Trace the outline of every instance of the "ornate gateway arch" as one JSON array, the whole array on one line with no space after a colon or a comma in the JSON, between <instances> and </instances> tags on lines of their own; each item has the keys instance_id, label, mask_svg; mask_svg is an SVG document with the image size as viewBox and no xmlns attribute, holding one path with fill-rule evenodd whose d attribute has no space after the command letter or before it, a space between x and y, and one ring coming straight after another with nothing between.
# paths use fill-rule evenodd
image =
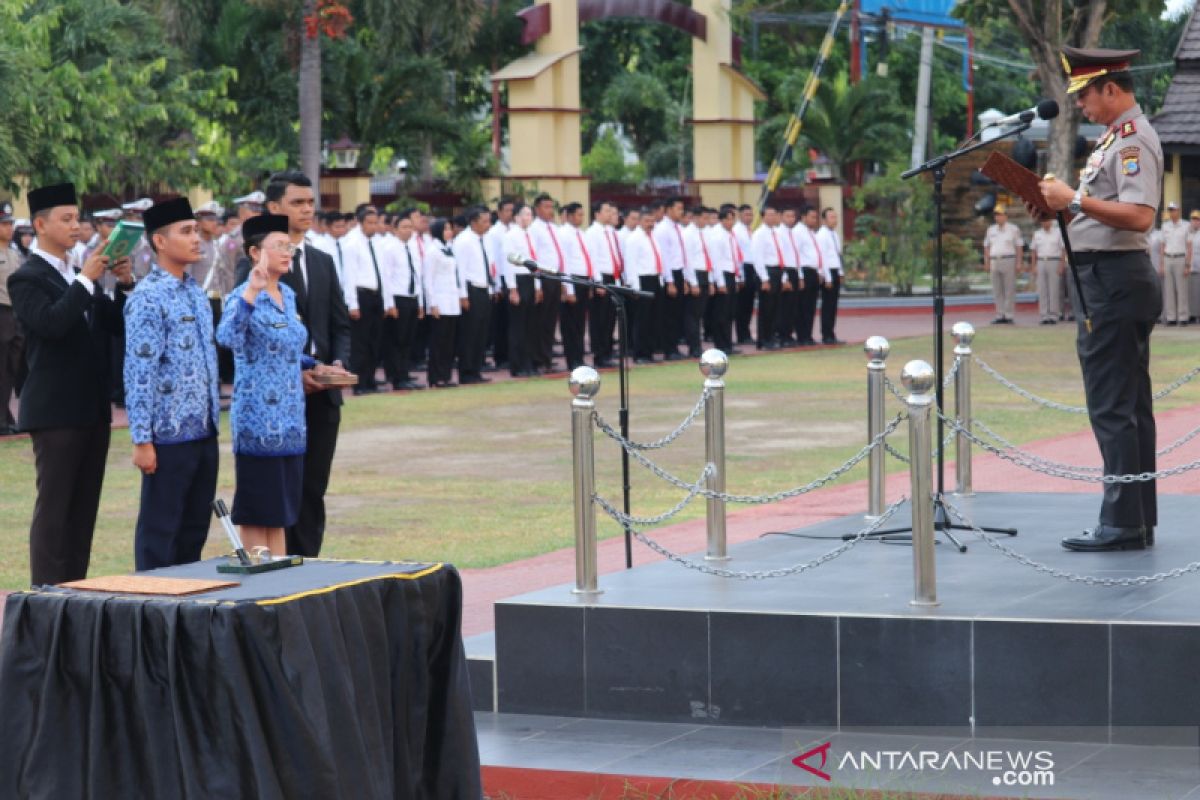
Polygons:
<instances>
[{"instance_id":1,"label":"ornate gateway arch","mask_svg":"<svg viewBox=\"0 0 1200 800\"><path fill-rule=\"evenodd\" d=\"M548 0L519 12L525 25L521 43L534 45L535 51L509 64L491 76L493 81L507 84L510 152L510 180L537 183L540 190L564 200L588 201L588 179L580 173L581 153L579 74L579 24L612 17L633 17L653 20L679 29L692 36L693 104L694 183L705 204L754 202L760 186L754 177L754 101L766 99L760 88L741 72L729 18L730 0L693 0L691 7L669 0Z\"/></svg>"}]
</instances>

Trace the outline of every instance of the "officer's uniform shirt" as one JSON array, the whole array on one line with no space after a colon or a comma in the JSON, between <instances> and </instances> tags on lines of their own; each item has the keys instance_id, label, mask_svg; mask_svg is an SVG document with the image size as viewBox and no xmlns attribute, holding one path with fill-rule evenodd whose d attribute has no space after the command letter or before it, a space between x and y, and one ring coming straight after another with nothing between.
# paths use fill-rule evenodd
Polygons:
<instances>
[{"instance_id":1,"label":"officer's uniform shirt","mask_svg":"<svg viewBox=\"0 0 1200 800\"><path fill-rule=\"evenodd\" d=\"M1047 259L1054 260L1062 258L1064 251L1061 234L1055 227L1048 231L1040 227L1033 232L1030 246L1035 258L1039 260Z\"/></svg>"},{"instance_id":2,"label":"officer's uniform shirt","mask_svg":"<svg viewBox=\"0 0 1200 800\"><path fill-rule=\"evenodd\" d=\"M499 269L499 265L492 263L490 254L487 255L487 263L485 263L485 240L468 227L459 233L453 241L452 250L454 258L457 263L461 282L460 293L461 298L468 298L468 285L492 292L493 276Z\"/></svg>"},{"instance_id":3,"label":"officer's uniform shirt","mask_svg":"<svg viewBox=\"0 0 1200 800\"><path fill-rule=\"evenodd\" d=\"M755 230L751 242L751 258L760 281L764 282L768 281L767 267L780 267L783 263L783 249L787 243L779 228L774 228L764 223Z\"/></svg>"},{"instance_id":4,"label":"officer's uniform shirt","mask_svg":"<svg viewBox=\"0 0 1200 800\"><path fill-rule=\"evenodd\" d=\"M594 221L584 234L585 243L591 256L597 276L613 276L617 274L621 256L621 247L617 237L617 233L610 227Z\"/></svg>"},{"instance_id":5,"label":"officer's uniform shirt","mask_svg":"<svg viewBox=\"0 0 1200 800\"><path fill-rule=\"evenodd\" d=\"M538 263L538 254L532 243L532 237L528 229L523 229L517 224L513 224L505 234L502 244L503 250L503 259L500 263L503 267L503 272L508 290L517 289L517 276L527 276L531 273L524 267L511 264L508 260L509 256L515 254L523 261L530 260ZM534 282L535 290L540 289L540 280L535 277Z\"/></svg>"},{"instance_id":6,"label":"officer's uniform shirt","mask_svg":"<svg viewBox=\"0 0 1200 800\"><path fill-rule=\"evenodd\" d=\"M1170 257L1181 257L1186 256L1187 243L1190 224L1182 220L1176 222L1169 219L1162 224L1162 233L1164 249L1164 255Z\"/></svg>"},{"instance_id":7,"label":"officer's uniform shirt","mask_svg":"<svg viewBox=\"0 0 1200 800\"><path fill-rule=\"evenodd\" d=\"M1191 248L1192 257L1189 266L1189 271L1200 271L1200 224L1189 226L1187 241Z\"/></svg>"},{"instance_id":8,"label":"officer's uniform shirt","mask_svg":"<svg viewBox=\"0 0 1200 800\"><path fill-rule=\"evenodd\" d=\"M1086 195L1100 199L1148 206L1158 213L1163 164L1162 148L1157 133L1152 129L1139 106L1135 104L1118 118L1101 138L1080 175L1080 185ZM1080 213L1071 222L1068 229L1073 250L1081 252L1105 251L1148 250L1148 231L1118 230Z\"/></svg>"},{"instance_id":9,"label":"officer's uniform shirt","mask_svg":"<svg viewBox=\"0 0 1200 800\"><path fill-rule=\"evenodd\" d=\"M0 248L0 306L12 306L7 286L9 277L21 266L21 260L18 251L10 247Z\"/></svg>"},{"instance_id":10,"label":"officer's uniform shirt","mask_svg":"<svg viewBox=\"0 0 1200 800\"><path fill-rule=\"evenodd\" d=\"M736 234L719 224L706 228L703 233L707 249L712 262L715 276L720 276L718 285L724 287L726 283L725 273L730 273L740 276L741 264L737 254L740 250L740 246L736 243Z\"/></svg>"},{"instance_id":11,"label":"officer's uniform shirt","mask_svg":"<svg viewBox=\"0 0 1200 800\"><path fill-rule=\"evenodd\" d=\"M800 253L797 243L798 228L805 227L800 223L790 227L785 223L781 223L777 229L777 234L781 242L781 248L783 259L782 266L786 269L799 269L802 265L800 258Z\"/></svg>"},{"instance_id":12,"label":"officer's uniform shirt","mask_svg":"<svg viewBox=\"0 0 1200 800\"><path fill-rule=\"evenodd\" d=\"M595 279L596 275L594 260L586 245L582 232L571 223L565 223L559 228L560 242L563 252L567 274L572 276L591 279Z\"/></svg>"},{"instance_id":13,"label":"officer's uniform shirt","mask_svg":"<svg viewBox=\"0 0 1200 800\"><path fill-rule=\"evenodd\" d=\"M988 227L983 244L988 248L990 258L1013 256L1017 256L1024 244L1023 238L1020 229L1010 222L1006 222L1003 227L997 224L993 224Z\"/></svg>"},{"instance_id":14,"label":"officer's uniform shirt","mask_svg":"<svg viewBox=\"0 0 1200 800\"><path fill-rule=\"evenodd\" d=\"M658 276L661 285L665 285L672 280L654 238L639 227L626 237L626 256L624 273L627 284L635 288L639 287L639 278Z\"/></svg>"},{"instance_id":15,"label":"officer's uniform shirt","mask_svg":"<svg viewBox=\"0 0 1200 800\"><path fill-rule=\"evenodd\" d=\"M1162 259L1162 230L1155 228L1150 231L1147 237L1147 246L1152 265L1156 271L1161 270L1163 266Z\"/></svg>"},{"instance_id":16,"label":"officer's uniform shirt","mask_svg":"<svg viewBox=\"0 0 1200 800\"><path fill-rule=\"evenodd\" d=\"M822 261L818 248L818 241L812 230L802 223L798 223L791 231L792 237L796 244L801 267L807 267L818 271ZM825 274L821 274L822 280Z\"/></svg>"},{"instance_id":17,"label":"officer's uniform shirt","mask_svg":"<svg viewBox=\"0 0 1200 800\"><path fill-rule=\"evenodd\" d=\"M690 285L694 286L698 285L695 275L695 265L689 260L683 240L683 233L682 226L665 216L655 226L653 232L654 238L664 264L664 269L671 272L682 270L685 281Z\"/></svg>"},{"instance_id":18,"label":"officer's uniform shirt","mask_svg":"<svg viewBox=\"0 0 1200 800\"><path fill-rule=\"evenodd\" d=\"M382 294L383 305L385 312L395 305L381 284L383 266L380 262L380 254L376 248L374 261L372 255L373 242L369 242L359 226L341 238L341 244L345 281L342 287L348 310L359 310L358 289L377 291ZM380 272L376 273L376 263Z\"/></svg>"},{"instance_id":19,"label":"officer's uniform shirt","mask_svg":"<svg viewBox=\"0 0 1200 800\"><path fill-rule=\"evenodd\" d=\"M717 269L712 263L711 254L706 252L707 242L704 237L704 231L694 221L683 227L684 242L689 261L696 273L704 272L709 275L709 282L715 286L724 287L723 271Z\"/></svg>"},{"instance_id":20,"label":"officer's uniform shirt","mask_svg":"<svg viewBox=\"0 0 1200 800\"><path fill-rule=\"evenodd\" d=\"M819 265L821 267L823 280L828 282L832 280L832 276L834 272L841 274L843 270L842 257L842 244L837 231L826 225L820 225L814 236L820 258Z\"/></svg>"}]
</instances>

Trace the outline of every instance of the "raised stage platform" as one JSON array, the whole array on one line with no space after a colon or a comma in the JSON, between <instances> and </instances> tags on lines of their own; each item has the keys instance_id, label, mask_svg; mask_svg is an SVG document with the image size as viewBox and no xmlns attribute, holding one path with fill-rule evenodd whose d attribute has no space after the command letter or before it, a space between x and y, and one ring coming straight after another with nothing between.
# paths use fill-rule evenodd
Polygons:
<instances>
[{"instance_id":1,"label":"raised stage platform","mask_svg":"<svg viewBox=\"0 0 1200 800\"><path fill-rule=\"evenodd\" d=\"M993 736L1004 729L1055 725L1070 740L1146 742L1145 726L1189 726L1193 746L1200 709L1200 573L1134 587L1110 588L1073 583L1036 572L996 552L970 532L963 532L967 554L944 543L937 547L938 608L913 608L911 551L903 545L864 541L834 561L794 577L750 581L718 578L663 561L600 577L604 593L591 600L576 596L564 585L498 602L493 659L486 640L468 643L476 705L504 712L735 725L940 728ZM1018 527L1021 535L1003 541L1038 562L1092 576L1123 577L1164 572L1200 559L1200 496L1161 495L1157 546L1147 551L1104 554L1067 553L1057 542L1094 521L1099 501L1095 494L984 494L951 500L979 524ZM809 560L840 544L840 540L770 536L731 548L731 570L771 569ZM857 514L801 530L804 535L837 537L864 527ZM909 512L903 506L892 520L905 525Z\"/></svg>"}]
</instances>

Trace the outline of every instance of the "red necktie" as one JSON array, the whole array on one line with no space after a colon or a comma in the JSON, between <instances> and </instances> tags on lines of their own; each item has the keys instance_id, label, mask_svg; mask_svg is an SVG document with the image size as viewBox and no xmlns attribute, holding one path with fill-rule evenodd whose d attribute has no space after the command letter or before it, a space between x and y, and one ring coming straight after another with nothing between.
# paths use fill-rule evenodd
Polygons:
<instances>
[{"instance_id":1,"label":"red necktie","mask_svg":"<svg viewBox=\"0 0 1200 800\"><path fill-rule=\"evenodd\" d=\"M818 270L823 272L823 258L817 241L811 230L806 228L808 231L818 258Z\"/></svg>"},{"instance_id":2,"label":"red necktie","mask_svg":"<svg viewBox=\"0 0 1200 800\"><path fill-rule=\"evenodd\" d=\"M778 266L783 267L783 257L781 248L777 238L777 234L776 230L772 228L771 233L777 253Z\"/></svg>"},{"instance_id":3,"label":"red necktie","mask_svg":"<svg viewBox=\"0 0 1200 800\"><path fill-rule=\"evenodd\" d=\"M683 267L685 270L688 266L688 263L686 251L681 231L681 227L678 223L674 223L674 228L677 234L679 243Z\"/></svg>"},{"instance_id":4,"label":"red necktie","mask_svg":"<svg viewBox=\"0 0 1200 800\"><path fill-rule=\"evenodd\" d=\"M550 223L545 223L547 230L548 231L558 257L558 266L557 273L562 274L564 270L564 262L563 255L552 226Z\"/></svg>"},{"instance_id":5,"label":"red necktie","mask_svg":"<svg viewBox=\"0 0 1200 800\"><path fill-rule=\"evenodd\" d=\"M613 266L614 277L618 280L621 278L623 265L619 253L619 247L614 247L613 241L615 238L615 233L610 231L606 231L605 239L610 252L610 256Z\"/></svg>"},{"instance_id":6,"label":"red necktie","mask_svg":"<svg viewBox=\"0 0 1200 800\"><path fill-rule=\"evenodd\" d=\"M577 239L581 252L584 258L587 269L587 276L589 280L594 280L594 272L592 263L590 256L584 243L582 235L580 231L576 228Z\"/></svg>"},{"instance_id":7,"label":"red necktie","mask_svg":"<svg viewBox=\"0 0 1200 800\"><path fill-rule=\"evenodd\" d=\"M529 234L527 228L524 233L529 251L531 260L536 261L537 257L535 249L533 245L532 240Z\"/></svg>"},{"instance_id":8,"label":"red necktie","mask_svg":"<svg viewBox=\"0 0 1200 800\"><path fill-rule=\"evenodd\" d=\"M789 241L791 245L798 270L801 267L800 260L794 237L794 232L789 229Z\"/></svg>"},{"instance_id":9,"label":"red necktie","mask_svg":"<svg viewBox=\"0 0 1200 800\"><path fill-rule=\"evenodd\" d=\"M739 278L741 277L741 265L743 258L737 239L736 235L731 232L729 233L732 246L732 250L734 257L734 268L735 276Z\"/></svg>"},{"instance_id":10,"label":"red necktie","mask_svg":"<svg viewBox=\"0 0 1200 800\"><path fill-rule=\"evenodd\" d=\"M699 235L705 260L706 269L708 273L712 274L713 270L712 262L705 240L703 231L698 231L698 235Z\"/></svg>"},{"instance_id":11,"label":"red necktie","mask_svg":"<svg viewBox=\"0 0 1200 800\"><path fill-rule=\"evenodd\" d=\"M660 253L658 250L652 234L648 234L647 236L655 256L655 264L657 273L661 278L663 274L663 267Z\"/></svg>"}]
</instances>

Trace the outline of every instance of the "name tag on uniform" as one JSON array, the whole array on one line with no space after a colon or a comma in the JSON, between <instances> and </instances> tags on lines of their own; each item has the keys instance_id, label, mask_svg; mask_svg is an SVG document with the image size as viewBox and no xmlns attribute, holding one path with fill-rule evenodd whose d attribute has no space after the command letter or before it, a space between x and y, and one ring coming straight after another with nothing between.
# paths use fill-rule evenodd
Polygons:
<instances>
[{"instance_id":1,"label":"name tag on uniform","mask_svg":"<svg viewBox=\"0 0 1200 800\"><path fill-rule=\"evenodd\" d=\"M180 318L180 322L196 322L196 317L191 315L185 315Z\"/></svg>"},{"instance_id":2,"label":"name tag on uniform","mask_svg":"<svg viewBox=\"0 0 1200 800\"><path fill-rule=\"evenodd\" d=\"M285 321L281 322L270 323L273 328L280 329L287 328L289 324Z\"/></svg>"}]
</instances>

